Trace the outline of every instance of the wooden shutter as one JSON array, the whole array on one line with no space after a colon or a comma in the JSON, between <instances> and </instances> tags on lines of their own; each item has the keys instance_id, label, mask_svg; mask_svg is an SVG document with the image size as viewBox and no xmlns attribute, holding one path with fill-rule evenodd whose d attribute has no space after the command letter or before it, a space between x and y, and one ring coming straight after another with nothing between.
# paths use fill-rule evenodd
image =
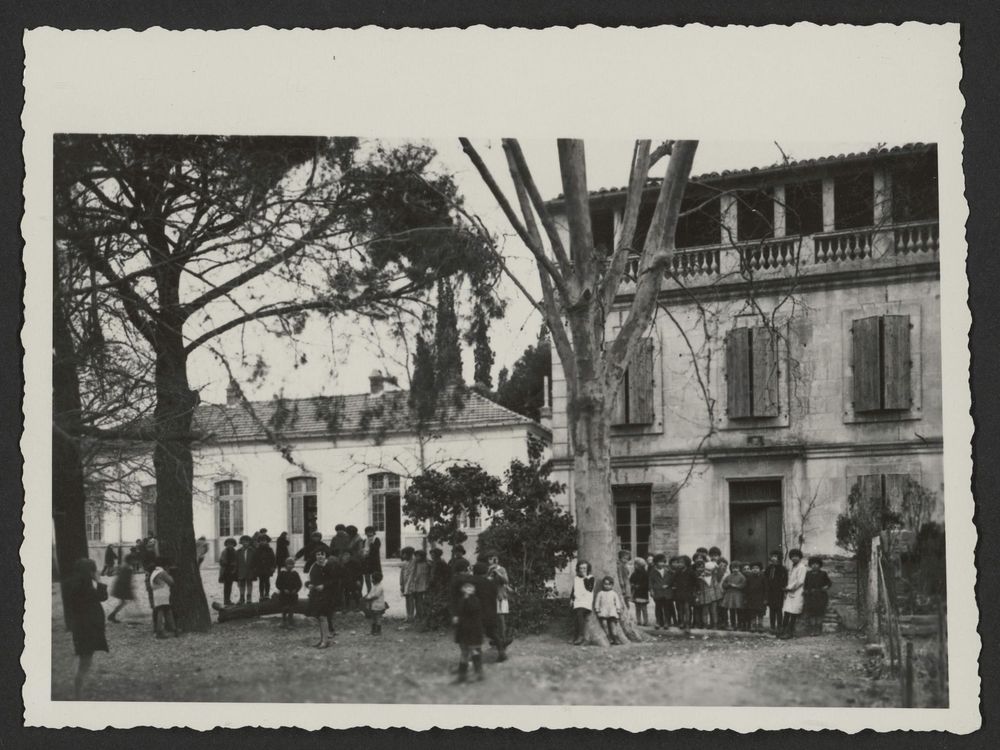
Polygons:
<instances>
[{"instance_id":1,"label":"wooden shutter","mask_svg":"<svg viewBox=\"0 0 1000 750\"><path fill-rule=\"evenodd\" d=\"M905 474L887 474L885 477L885 500L886 510L890 510L896 513L900 512L902 508L904 495L909 481L909 475Z\"/></svg>"},{"instance_id":2,"label":"wooden shutter","mask_svg":"<svg viewBox=\"0 0 1000 750\"><path fill-rule=\"evenodd\" d=\"M628 423L633 424L651 424L654 420L654 412L653 391L654 387L653 362L653 340L648 338L639 341L638 346L631 359L628 369L627 383L628 387Z\"/></svg>"},{"instance_id":3,"label":"wooden shutter","mask_svg":"<svg viewBox=\"0 0 1000 750\"><path fill-rule=\"evenodd\" d=\"M880 516L883 503L882 474L858 476L858 481L860 485L861 497L865 508L878 513Z\"/></svg>"},{"instance_id":4,"label":"wooden shutter","mask_svg":"<svg viewBox=\"0 0 1000 750\"><path fill-rule=\"evenodd\" d=\"M883 365L884 409L910 409L912 404L910 381L911 358L910 353L910 319L908 315L888 315L883 317Z\"/></svg>"},{"instance_id":5,"label":"wooden shutter","mask_svg":"<svg viewBox=\"0 0 1000 750\"><path fill-rule=\"evenodd\" d=\"M777 353L777 337L771 329L756 326L753 330L752 344L753 388L753 417L773 417L779 414L778 394L779 372L779 365Z\"/></svg>"},{"instance_id":6,"label":"wooden shutter","mask_svg":"<svg viewBox=\"0 0 1000 750\"><path fill-rule=\"evenodd\" d=\"M610 423L612 426L616 426L628 424L628 413L627 409L628 389L628 368L626 368L626 372L616 392ZM606 343L604 347L605 357L611 347L611 343Z\"/></svg>"},{"instance_id":7,"label":"wooden shutter","mask_svg":"<svg viewBox=\"0 0 1000 750\"><path fill-rule=\"evenodd\" d=\"M879 316L854 320L852 326L853 358L853 399L855 412L875 411L881 408L880 360L879 351Z\"/></svg>"},{"instance_id":8,"label":"wooden shutter","mask_svg":"<svg viewBox=\"0 0 1000 750\"><path fill-rule=\"evenodd\" d=\"M751 416L750 363L749 328L738 328L733 330L727 335L726 344L727 409L729 418L743 418Z\"/></svg>"}]
</instances>

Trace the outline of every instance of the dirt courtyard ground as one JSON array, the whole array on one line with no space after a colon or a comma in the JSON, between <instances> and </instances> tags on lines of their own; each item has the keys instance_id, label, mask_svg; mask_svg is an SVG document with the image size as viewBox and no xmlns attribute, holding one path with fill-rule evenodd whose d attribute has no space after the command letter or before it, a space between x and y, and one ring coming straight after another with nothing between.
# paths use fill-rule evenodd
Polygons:
<instances>
[{"instance_id":1,"label":"dirt courtyard ground","mask_svg":"<svg viewBox=\"0 0 1000 750\"><path fill-rule=\"evenodd\" d=\"M338 615L336 645L326 650L312 649L317 633L313 621L299 616L295 630L282 630L276 617L215 624L209 632L156 641L152 636L148 608L137 601L122 612L123 623L107 627L110 654L97 653L84 698L89 700L273 702L636 705L824 706L896 705L891 683L870 681L864 670L861 640L844 634L781 641L765 636L711 635L655 637L645 643L610 648L572 647L561 632L525 637L512 644L509 661L498 665L492 652L486 655L486 681L453 686L457 649L448 632L424 633L400 627L400 620L387 619L382 637L369 636L365 619L356 613ZM70 699L75 665L71 637L62 623L57 591L53 588L53 699Z\"/></svg>"}]
</instances>

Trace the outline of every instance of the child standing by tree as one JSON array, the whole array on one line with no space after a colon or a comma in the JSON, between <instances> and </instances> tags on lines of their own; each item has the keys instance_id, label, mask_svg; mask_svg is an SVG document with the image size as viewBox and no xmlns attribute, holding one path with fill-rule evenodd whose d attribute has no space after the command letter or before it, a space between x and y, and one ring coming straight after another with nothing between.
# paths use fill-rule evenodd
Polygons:
<instances>
[{"instance_id":1,"label":"child standing by tree","mask_svg":"<svg viewBox=\"0 0 1000 750\"><path fill-rule=\"evenodd\" d=\"M618 623L625 606L614 588L615 580L610 576L605 576L602 581L602 589L597 593L594 603L594 612L599 622L605 630L612 645L617 645L621 643L614 631L614 627Z\"/></svg>"},{"instance_id":2,"label":"child standing by tree","mask_svg":"<svg viewBox=\"0 0 1000 750\"><path fill-rule=\"evenodd\" d=\"M452 622L455 627L455 641L460 647L460 659L457 683L467 682L469 662L473 664L476 677L480 681L484 678L482 664L482 645L484 638L484 627L481 606L474 583L470 581L463 581L460 586L458 600L452 604Z\"/></svg>"},{"instance_id":3,"label":"child standing by tree","mask_svg":"<svg viewBox=\"0 0 1000 750\"><path fill-rule=\"evenodd\" d=\"M371 586L363 598L366 616L371 622L371 635L382 635L382 618L388 606L385 601L384 590L382 586L383 577L381 571L373 571L370 575Z\"/></svg>"},{"instance_id":4,"label":"child standing by tree","mask_svg":"<svg viewBox=\"0 0 1000 750\"><path fill-rule=\"evenodd\" d=\"M294 568L295 564L294 558L288 556L284 562L284 568L278 572L275 584L277 591L282 613L282 628L289 628L294 626L294 613L298 598L298 593L302 587L302 579Z\"/></svg>"},{"instance_id":5,"label":"child standing by tree","mask_svg":"<svg viewBox=\"0 0 1000 750\"><path fill-rule=\"evenodd\" d=\"M149 579L153 603L153 621L155 633L158 639L163 639L167 637L165 630L169 629L174 633L175 637L179 637L180 633L176 625L170 601L170 594L174 581L167 571L170 561L166 558L157 558L154 568L150 574Z\"/></svg>"},{"instance_id":6,"label":"child standing by tree","mask_svg":"<svg viewBox=\"0 0 1000 750\"><path fill-rule=\"evenodd\" d=\"M647 610L649 597L649 573L646 567L646 562L640 556L635 559L635 567L629 579L632 597L635 607L637 624L644 626L648 625L648 614Z\"/></svg>"},{"instance_id":7,"label":"child standing by tree","mask_svg":"<svg viewBox=\"0 0 1000 750\"><path fill-rule=\"evenodd\" d=\"M814 636L821 634L823 622L828 603L828 590L832 584L828 574L822 568L823 562L820 557L814 556L809 559L809 571L805 574L804 583L804 612L806 619L807 634Z\"/></svg>"},{"instance_id":8,"label":"child standing by tree","mask_svg":"<svg viewBox=\"0 0 1000 750\"><path fill-rule=\"evenodd\" d=\"M580 561L577 565L573 591L571 595L570 603L574 614L574 636L573 645L580 645L584 643L587 619L593 610L593 604L595 580L591 572L590 562Z\"/></svg>"}]
</instances>

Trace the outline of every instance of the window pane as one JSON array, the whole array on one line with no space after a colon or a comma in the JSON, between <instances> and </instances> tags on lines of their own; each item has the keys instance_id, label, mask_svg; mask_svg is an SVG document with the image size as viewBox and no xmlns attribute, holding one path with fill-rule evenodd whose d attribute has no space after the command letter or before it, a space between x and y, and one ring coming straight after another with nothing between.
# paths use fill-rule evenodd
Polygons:
<instances>
[{"instance_id":1,"label":"window pane","mask_svg":"<svg viewBox=\"0 0 1000 750\"><path fill-rule=\"evenodd\" d=\"M317 483L316 478L310 477L304 479L304 491L313 493L316 491Z\"/></svg>"},{"instance_id":2,"label":"window pane","mask_svg":"<svg viewBox=\"0 0 1000 750\"><path fill-rule=\"evenodd\" d=\"M383 486L383 475L379 474L374 475L369 475L369 485L370 489L381 489Z\"/></svg>"},{"instance_id":3,"label":"window pane","mask_svg":"<svg viewBox=\"0 0 1000 750\"><path fill-rule=\"evenodd\" d=\"M395 489L399 488L400 484L400 476L393 474L387 474L388 484L389 489Z\"/></svg>"},{"instance_id":4,"label":"window pane","mask_svg":"<svg viewBox=\"0 0 1000 750\"><path fill-rule=\"evenodd\" d=\"M232 514L233 534L243 534L243 506L242 497L237 497L232 499Z\"/></svg>"},{"instance_id":5,"label":"window pane","mask_svg":"<svg viewBox=\"0 0 1000 750\"><path fill-rule=\"evenodd\" d=\"M385 496L382 494L376 494L371 496L371 525L378 531L385 531Z\"/></svg>"},{"instance_id":6,"label":"window pane","mask_svg":"<svg viewBox=\"0 0 1000 750\"><path fill-rule=\"evenodd\" d=\"M228 501L220 501L218 505L219 523L219 532L220 536L230 536L232 533L230 526L230 516L229 511L230 509Z\"/></svg>"},{"instance_id":7,"label":"window pane","mask_svg":"<svg viewBox=\"0 0 1000 750\"><path fill-rule=\"evenodd\" d=\"M225 482L221 482L216 485L218 496L228 495L230 490L229 483Z\"/></svg>"}]
</instances>

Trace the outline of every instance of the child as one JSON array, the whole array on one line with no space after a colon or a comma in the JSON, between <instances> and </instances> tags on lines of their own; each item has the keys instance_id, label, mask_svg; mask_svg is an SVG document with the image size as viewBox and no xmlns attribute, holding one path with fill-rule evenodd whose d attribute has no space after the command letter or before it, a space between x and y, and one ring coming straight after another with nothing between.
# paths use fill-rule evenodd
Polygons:
<instances>
[{"instance_id":1,"label":"child","mask_svg":"<svg viewBox=\"0 0 1000 750\"><path fill-rule=\"evenodd\" d=\"M618 554L617 570L618 584L627 607L631 596L629 581L632 570L631 557L631 553L627 550L620 550Z\"/></svg>"},{"instance_id":2,"label":"child","mask_svg":"<svg viewBox=\"0 0 1000 750\"><path fill-rule=\"evenodd\" d=\"M583 645L587 619L593 609L594 586L595 582L589 562L581 561L577 564L573 590L571 595L570 602L574 615L574 636L573 645Z\"/></svg>"},{"instance_id":3,"label":"child","mask_svg":"<svg viewBox=\"0 0 1000 750\"><path fill-rule=\"evenodd\" d=\"M614 589L614 579L610 576L605 576L602 580L602 589L597 593L594 603L594 611L600 623L605 630L612 645L620 645L621 642L613 630L618 622L624 609L624 605L619 595Z\"/></svg>"},{"instance_id":4,"label":"child","mask_svg":"<svg viewBox=\"0 0 1000 750\"><path fill-rule=\"evenodd\" d=\"M130 601L134 600L134 595L132 582L133 572L131 565L126 564L119 566L112 585L111 595L120 600L113 611L107 616L107 620L112 623L118 623L117 615L126 605Z\"/></svg>"},{"instance_id":5,"label":"child","mask_svg":"<svg viewBox=\"0 0 1000 750\"><path fill-rule=\"evenodd\" d=\"M635 561L635 567L629 579L631 594L635 607L637 624L647 626L648 622L647 608L649 597L649 574L647 570L645 560L638 556Z\"/></svg>"},{"instance_id":6,"label":"child","mask_svg":"<svg viewBox=\"0 0 1000 750\"><path fill-rule=\"evenodd\" d=\"M233 603L233 584L236 580L236 540L231 537L223 543L222 553L219 557L219 581L222 585L222 601L227 607Z\"/></svg>"},{"instance_id":7,"label":"child","mask_svg":"<svg viewBox=\"0 0 1000 750\"><path fill-rule=\"evenodd\" d=\"M153 610L153 622L156 638L163 639L167 637L165 629L169 629L174 633L175 637L179 637L180 633L176 625L170 603L170 592L174 582L167 570L170 561L165 558L157 558L153 569L149 577L149 584L152 592Z\"/></svg>"},{"instance_id":8,"label":"child","mask_svg":"<svg viewBox=\"0 0 1000 750\"><path fill-rule=\"evenodd\" d=\"M725 630L729 630L729 613L723 602L724 591L723 582L729 571L729 567L728 560L720 556L716 561L716 566L713 572L713 585L718 596L717 607L717 621L721 629Z\"/></svg>"},{"instance_id":9,"label":"child","mask_svg":"<svg viewBox=\"0 0 1000 750\"><path fill-rule=\"evenodd\" d=\"M409 623L413 622L415 611L415 607L412 595L408 590L409 580L412 574L414 565L413 560L414 548L407 546L400 550L400 558L401 562L400 571L400 591L404 598L405 602L405 622Z\"/></svg>"},{"instance_id":10,"label":"child","mask_svg":"<svg viewBox=\"0 0 1000 750\"><path fill-rule=\"evenodd\" d=\"M257 544L254 553L254 566L258 581L259 600L263 601L270 598L271 577L275 571L278 561L274 551L270 546L269 539L266 535L266 529L262 529L258 534Z\"/></svg>"},{"instance_id":11,"label":"child","mask_svg":"<svg viewBox=\"0 0 1000 750\"><path fill-rule=\"evenodd\" d=\"M294 627L294 613L296 604L298 600L298 593L302 587L302 580L295 568L295 559L288 556L284 562L284 569L279 571L275 583L282 614L282 628L289 628Z\"/></svg>"},{"instance_id":12,"label":"child","mask_svg":"<svg viewBox=\"0 0 1000 750\"><path fill-rule=\"evenodd\" d=\"M414 551L411 570L408 576L406 592L408 607L412 602L412 619L423 622L425 618L425 596L429 587L430 577L430 567L427 561L427 553L423 549Z\"/></svg>"},{"instance_id":13,"label":"child","mask_svg":"<svg viewBox=\"0 0 1000 750\"><path fill-rule=\"evenodd\" d=\"M668 628L671 619L668 614L668 609L673 610L672 573L667 569L666 560L664 554L656 554L653 564L648 573L648 590L654 601L655 630Z\"/></svg>"},{"instance_id":14,"label":"child","mask_svg":"<svg viewBox=\"0 0 1000 750\"><path fill-rule=\"evenodd\" d=\"M744 591L746 587L746 579L741 570L741 563L733 561L728 574L723 580L723 606L729 610L729 625L732 630L742 629L743 623L742 611L745 605L744 600Z\"/></svg>"},{"instance_id":15,"label":"child","mask_svg":"<svg viewBox=\"0 0 1000 750\"><path fill-rule=\"evenodd\" d=\"M505 649L508 644L507 635L507 617L510 611L510 603L509 599L510 591L509 575L504 567L500 565L499 556L492 552L488 556L488 567L487 578L496 586L496 600L497 620L496 635L497 645L504 660L506 660Z\"/></svg>"},{"instance_id":16,"label":"child","mask_svg":"<svg viewBox=\"0 0 1000 750\"><path fill-rule=\"evenodd\" d=\"M792 563L792 568L788 576L788 583L784 590L784 600L782 606L782 619L781 632L778 637L784 639L790 639L794 637L796 621L803 610L804 600L804 585L806 573L801 550L797 549L791 549L788 554L789 559Z\"/></svg>"},{"instance_id":17,"label":"child","mask_svg":"<svg viewBox=\"0 0 1000 750\"><path fill-rule=\"evenodd\" d=\"M782 622L782 608L784 593L788 580L788 571L781 562L781 552L776 550L770 553L769 562L764 574L766 600L769 614L770 630L771 634L777 634Z\"/></svg>"},{"instance_id":18,"label":"child","mask_svg":"<svg viewBox=\"0 0 1000 750\"><path fill-rule=\"evenodd\" d=\"M330 644L328 619L331 615L333 606L331 593L328 589L329 582L328 576L326 548L316 549L313 564L308 570L309 579L306 585L309 591L309 614L317 620L320 633L320 641L313 646L323 649L328 648Z\"/></svg>"},{"instance_id":19,"label":"child","mask_svg":"<svg viewBox=\"0 0 1000 750\"><path fill-rule=\"evenodd\" d=\"M252 538L248 535L243 535L240 539L240 546L236 551L236 576L240 596L239 603L252 603L253 585L256 575L254 560L255 552L251 545Z\"/></svg>"},{"instance_id":20,"label":"child","mask_svg":"<svg viewBox=\"0 0 1000 750\"><path fill-rule=\"evenodd\" d=\"M747 616L750 631L757 632L762 630L762 619L766 605L765 586L762 570L762 563L754 562L749 566L749 570L746 576L746 586L744 590L744 604Z\"/></svg>"},{"instance_id":21,"label":"child","mask_svg":"<svg viewBox=\"0 0 1000 750\"><path fill-rule=\"evenodd\" d=\"M715 629L717 625L717 604L721 596L716 598L716 589L714 577L714 563L712 571L708 567L708 561L700 560L696 565L696 572L699 578L700 588L700 599L701 621L703 627Z\"/></svg>"},{"instance_id":22,"label":"child","mask_svg":"<svg viewBox=\"0 0 1000 750\"><path fill-rule=\"evenodd\" d=\"M381 571L373 571L370 575L371 587L363 598L365 609L365 616L371 620L371 635L382 635L382 618L388 606L385 601L384 590L382 586L383 577Z\"/></svg>"},{"instance_id":23,"label":"child","mask_svg":"<svg viewBox=\"0 0 1000 750\"><path fill-rule=\"evenodd\" d=\"M691 570L697 580L691 605L692 626L697 628L708 627L705 621L706 611L706 603L703 577L705 573L704 565L708 560L707 549L702 547L695 552L691 559Z\"/></svg>"},{"instance_id":24,"label":"child","mask_svg":"<svg viewBox=\"0 0 1000 750\"><path fill-rule=\"evenodd\" d=\"M699 582L691 566L692 562L688 556L681 556L676 558L677 567L674 573L673 582L673 598L677 613L678 626L688 635L692 624L692 607L698 587Z\"/></svg>"},{"instance_id":25,"label":"child","mask_svg":"<svg viewBox=\"0 0 1000 750\"><path fill-rule=\"evenodd\" d=\"M484 637L484 627L480 603L476 593L476 585L469 580L461 583L460 596L451 621L455 627L455 641L460 647L460 659L457 683L467 682L469 661L473 663L476 679L480 681L484 678L482 666L482 645Z\"/></svg>"},{"instance_id":26,"label":"child","mask_svg":"<svg viewBox=\"0 0 1000 750\"><path fill-rule=\"evenodd\" d=\"M823 622L828 602L828 590L832 584L828 574L822 569L823 563L822 558L814 556L808 560L809 570L805 575L804 584L804 612L806 619L807 633L813 636L821 634Z\"/></svg>"}]
</instances>

